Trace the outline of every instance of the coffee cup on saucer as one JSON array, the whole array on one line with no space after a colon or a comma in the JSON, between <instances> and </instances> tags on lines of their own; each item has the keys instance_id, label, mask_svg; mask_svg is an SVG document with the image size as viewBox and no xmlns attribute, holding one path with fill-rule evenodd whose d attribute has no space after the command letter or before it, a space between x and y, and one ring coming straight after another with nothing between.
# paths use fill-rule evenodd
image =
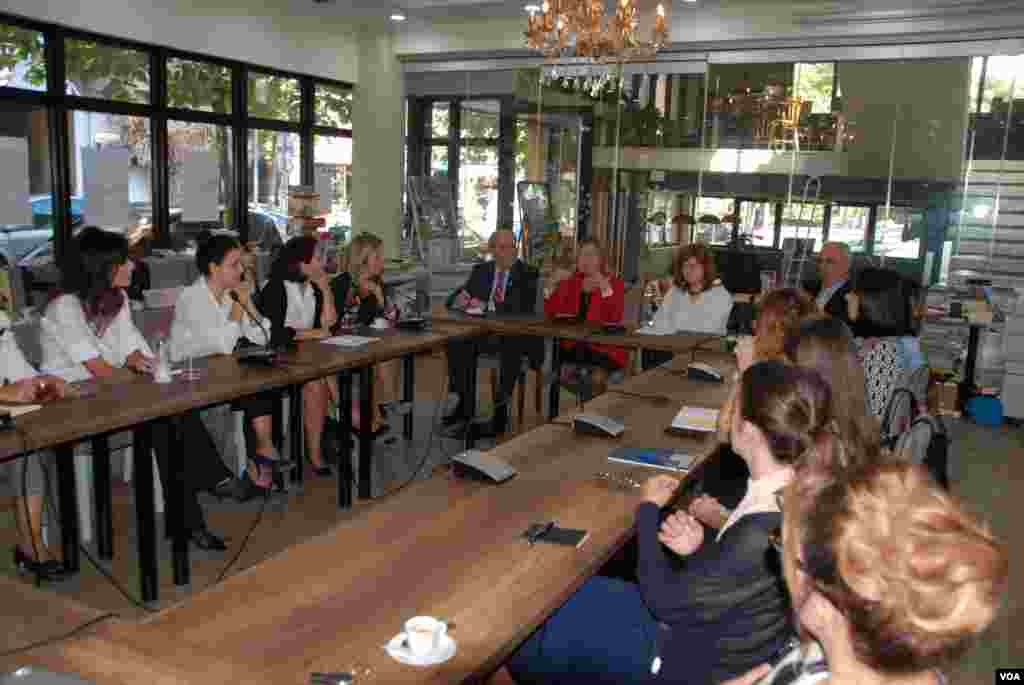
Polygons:
<instances>
[{"instance_id":1,"label":"coffee cup on saucer","mask_svg":"<svg viewBox=\"0 0 1024 685\"><path fill-rule=\"evenodd\" d=\"M429 616L416 616L406 621L404 625L405 641L410 652L417 656L424 656L435 652L440 647L443 636L446 634L447 624Z\"/></svg>"},{"instance_id":2,"label":"coffee cup on saucer","mask_svg":"<svg viewBox=\"0 0 1024 685\"><path fill-rule=\"evenodd\" d=\"M376 317L371 324L371 327L375 329L385 329L389 327L389 323L386 319L381 317Z\"/></svg>"}]
</instances>

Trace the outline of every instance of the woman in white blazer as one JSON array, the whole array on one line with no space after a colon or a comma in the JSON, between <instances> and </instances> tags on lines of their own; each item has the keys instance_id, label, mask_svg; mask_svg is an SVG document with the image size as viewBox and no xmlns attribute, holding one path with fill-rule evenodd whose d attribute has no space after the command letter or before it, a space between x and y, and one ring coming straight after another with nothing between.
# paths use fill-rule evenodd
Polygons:
<instances>
[{"instance_id":1,"label":"woman in white blazer","mask_svg":"<svg viewBox=\"0 0 1024 685\"><path fill-rule=\"evenodd\" d=\"M263 318L252 304L250 295L252 282L243 280L242 246L232 235L207 233L200 237L195 260L201 276L181 292L176 302L169 340L171 357L176 361L191 357L232 353L240 343L269 344L270 321ZM235 497L242 502L256 494L266 494L272 486L275 475L281 482L279 457L272 440L272 416L275 402L280 402L278 392L268 392L241 399L233 405L244 412L246 422L252 427L256 444L248 453L249 468Z\"/></svg>"},{"instance_id":2,"label":"woman in white blazer","mask_svg":"<svg viewBox=\"0 0 1024 685\"><path fill-rule=\"evenodd\" d=\"M62 291L47 307L41 323L41 341L44 372L51 370L69 380L84 380L92 378L116 378L117 368L126 368L141 374L152 374L155 364L151 349L132 321L129 301L124 290L130 282L134 264L128 257L129 244L125 236L92 227L85 227L73 242L62 270ZM181 430L186 458L184 465L185 495L184 523L193 543L200 549L222 551L227 548L223 540L208 529L196 495L198 491L208 491L222 497L236 490L235 479L222 463L212 439L195 412L189 412L182 417ZM167 433L169 422L154 422L154 449L165 493L171 478L170 465L181 455L169 455Z\"/></svg>"},{"instance_id":3,"label":"woman in white blazer","mask_svg":"<svg viewBox=\"0 0 1024 685\"><path fill-rule=\"evenodd\" d=\"M732 297L722 285L717 283L717 270L712 252L704 244L694 243L678 250L673 260L673 284L663 301L650 326L639 329L641 333L655 335L670 335L682 331L724 335L733 303ZM648 368L672 359L672 354L645 350L643 367Z\"/></svg>"}]
</instances>

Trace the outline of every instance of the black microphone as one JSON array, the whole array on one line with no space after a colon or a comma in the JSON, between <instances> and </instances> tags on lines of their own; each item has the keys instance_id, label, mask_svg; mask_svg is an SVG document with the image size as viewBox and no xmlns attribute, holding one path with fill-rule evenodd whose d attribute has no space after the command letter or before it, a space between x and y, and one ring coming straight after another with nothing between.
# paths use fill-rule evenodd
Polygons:
<instances>
[{"instance_id":1,"label":"black microphone","mask_svg":"<svg viewBox=\"0 0 1024 685\"><path fill-rule=\"evenodd\" d=\"M271 338L261 319L255 316L241 300L237 292L230 290L228 295L259 328L264 333L266 344L262 346L251 347L244 350L240 350L238 358L241 361L262 361L273 359L275 354L271 347L270 342Z\"/></svg>"}]
</instances>

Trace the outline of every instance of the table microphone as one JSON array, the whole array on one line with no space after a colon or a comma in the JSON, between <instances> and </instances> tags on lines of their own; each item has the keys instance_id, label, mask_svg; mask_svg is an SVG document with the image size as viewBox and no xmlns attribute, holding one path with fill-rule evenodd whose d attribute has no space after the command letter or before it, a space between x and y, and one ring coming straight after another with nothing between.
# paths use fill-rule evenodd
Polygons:
<instances>
[{"instance_id":1,"label":"table microphone","mask_svg":"<svg viewBox=\"0 0 1024 685\"><path fill-rule=\"evenodd\" d=\"M240 349L237 357L239 361L270 363L274 361L276 355L270 345L270 335L260 318L255 316L241 300L237 292L230 290L228 295L259 328L265 337L266 344L263 346L256 346Z\"/></svg>"}]
</instances>

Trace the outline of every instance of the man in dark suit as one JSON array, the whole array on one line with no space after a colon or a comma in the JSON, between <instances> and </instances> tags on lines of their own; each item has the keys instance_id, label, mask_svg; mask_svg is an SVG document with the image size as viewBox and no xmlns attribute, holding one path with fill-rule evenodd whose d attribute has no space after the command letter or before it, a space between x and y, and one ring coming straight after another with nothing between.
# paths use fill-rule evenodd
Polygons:
<instances>
[{"instance_id":1,"label":"man in dark suit","mask_svg":"<svg viewBox=\"0 0 1024 685\"><path fill-rule=\"evenodd\" d=\"M838 242L830 242L823 245L817 260L818 269L822 279L821 289L817 296L816 301L818 308L828 315L841 320L849 325L850 321L846 300L846 296L850 291L850 265L851 259L848 246Z\"/></svg>"},{"instance_id":2,"label":"man in dark suit","mask_svg":"<svg viewBox=\"0 0 1024 685\"><path fill-rule=\"evenodd\" d=\"M449 297L449 307L472 311L477 310L492 311L498 314L535 314L537 302L538 272L517 259L517 251L514 233L509 230L497 230L491 238L494 259L474 267L466 283ZM520 372L523 355L529 355L531 359L539 364L543 354L542 339L526 336L494 336L481 340L452 342L447 347L450 385L459 392L460 400L454 411L443 419L445 425L455 425L471 419L464 399L466 392L475 392L475 388L469 388L471 369L469 365L474 344L480 353L495 354L500 358L500 383L493 422L480 433L484 436L499 435L507 430L509 402Z\"/></svg>"}]
</instances>

